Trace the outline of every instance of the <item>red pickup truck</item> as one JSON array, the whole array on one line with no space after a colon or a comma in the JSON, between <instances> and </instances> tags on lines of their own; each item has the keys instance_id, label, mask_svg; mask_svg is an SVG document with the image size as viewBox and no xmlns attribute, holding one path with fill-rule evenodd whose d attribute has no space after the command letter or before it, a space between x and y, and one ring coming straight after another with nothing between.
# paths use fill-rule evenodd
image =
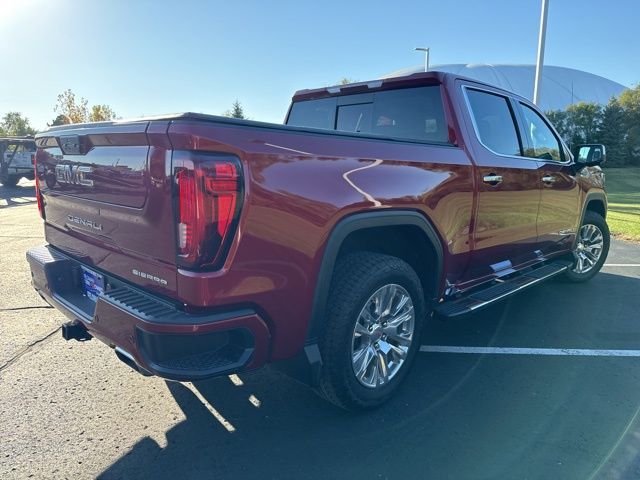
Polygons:
<instances>
[{"instance_id":1,"label":"red pickup truck","mask_svg":"<svg viewBox=\"0 0 640 480\"><path fill-rule=\"evenodd\" d=\"M450 318L473 312L558 274L578 283L598 273L608 253L607 204L600 165L606 156L603 145L582 145L572 154L543 114L526 99L494 87L450 74L430 73L296 92L284 126L189 113L123 121L53 127L37 135L36 174L37 197L48 245L28 251L34 288L50 303L71 318L61 331L66 339L87 340L95 336L113 348L118 357L137 371L183 382L251 370L271 362L308 382L328 400L349 410L377 406L389 397L402 382L419 348L422 326L431 315Z\"/></svg>"}]
</instances>

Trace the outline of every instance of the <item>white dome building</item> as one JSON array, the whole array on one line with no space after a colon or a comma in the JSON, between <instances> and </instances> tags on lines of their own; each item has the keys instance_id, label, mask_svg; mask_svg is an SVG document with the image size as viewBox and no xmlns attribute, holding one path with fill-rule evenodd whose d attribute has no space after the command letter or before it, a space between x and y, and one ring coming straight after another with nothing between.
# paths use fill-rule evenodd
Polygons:
<instances>
[{"instance_id":1,"label":"white dome building","mask_svg":"<svg viewBox=\"0 0 640 480\"><path fill-rule=\"evenodd\" d=\"M580 102L595 102L601 104L606 104L612 96L617 96L628 87L603 77L576 69L554 66L543 66L539 106L543 111L556 110L563 110L569 105ZM502 88L516 93L532 100L535 74L535 65L452 64L430 66L430 70L446 72L457 74ZM422 68L413 67L396 71L382 77L383 78L407 75L422 72Z\"/></svg>"}]
</instances>

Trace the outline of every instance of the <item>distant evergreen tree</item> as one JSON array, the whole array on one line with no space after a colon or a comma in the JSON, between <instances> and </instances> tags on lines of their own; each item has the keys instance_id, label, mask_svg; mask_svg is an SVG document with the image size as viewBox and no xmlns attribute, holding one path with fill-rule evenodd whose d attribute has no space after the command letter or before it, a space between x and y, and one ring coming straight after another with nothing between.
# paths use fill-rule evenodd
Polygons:
<instances>
[{"instance_id":1,"label":"distant evergreen tree","mask_svg":"<svg viewBox=\"0 0 640 480\"><path fill-rule=\"evenodd\" d=\"M612 98L602 112L602 119L596 142L604 144L606 148L607 158L607 165L612 166L625 166L628 156L627 152L626 137L625 112L619 102L616 98Z\"/></svg>"},{"instance_id":2,"label":"distant evergreen tree","mask_svg":"<svg viewBox=\"0 0 640 480\"><path fill-rule=\"evenodd\" d=\"M571 132L571 128L568 121L569 117L566 111L562 110L553 110L551 111L547 111L545 114L555 128L563 139L568 143L570 138Z\"/></svg>"},{"instance_id":3,"label":"distant evergreen tree","mask_svg":"<svg viewBox=\"0 0 640 480\"><path fill-rule=\"evenodd\" d=\"M570 133L569 144L572 149L575 145L587 143L595 143L602 121L602 107L596 103L579 102L579 103L570 105L567 109L568 121L570 125Z\"/></svg>"},{"instance_id":4,"label":"distant evergreen tree","mask_svg":"<svg viewBox=\"0 0 640 480\"><path fill-rule=\"evenodd\" d=\"M545 114L568 145L572 150L577 144L590 143L603 143L607 150L607 165L612 167L633 165L640 166L640 83L634 87L623 91L618 98L611 98L606 106L582 102L571 105L565 110L550 111Z\"/></svg>"},{"instance_id":5,"label":"distant evergreen tree","mask_svg":"<svg viewBox=\"0 0 640 480\"><path fill-rule=\"evenodd\" d=\"M233 104L231 109L223 113L224 116L233 118L244 119L246 118L244 112L242 105L238 100L235 100Z\"/></svg>"},{"instance_id":6,"label":"distant evergreen tree","mask_svg":"<svg viewBox=\"0 0 640 480\"><path fill-rule=\"evenodd\" d=\"M635 86L636 87L623 91L619 98L619 101L625 113L625 129L627 134L626 139L627 164L640 165L640 83Z\"/></svg>"}]
</instances>

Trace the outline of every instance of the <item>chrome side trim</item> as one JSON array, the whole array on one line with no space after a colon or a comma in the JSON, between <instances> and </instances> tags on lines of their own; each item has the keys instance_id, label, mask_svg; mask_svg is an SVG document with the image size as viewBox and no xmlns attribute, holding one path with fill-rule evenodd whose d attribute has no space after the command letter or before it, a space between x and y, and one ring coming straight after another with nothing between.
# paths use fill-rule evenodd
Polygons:
<instances>
[{"instance_id":1,"label":"chrome side trim","mask_svg":"<svg viewBox=\"0 0 640 480\"><path fill-rule=\"evenodd\" d=\"M495 281L492 285L482 289L476 290L470 293L451 300L440 303L435 308L435 312L447 318L451 318L469 314L516 294L528 288L538 284L571 268L570 262L561 261L563 262L554 262L515 276L509 279L501 278L502 281Z\"/></svg>"},{"instance_id":2,"label":"chrome side trim","mask_svg":"<svg viewBox=\"0 0 640 480\"><path fill-rule=\"evenodd\" d=\"M569 268L565 266L543 277L537 279L533 279L529 282L494 298L490 300L486 301L480 302L469 307L469 311L474 311L489 305L490 304L496 302L509 296L517 293L536 284L548 279L565 271Z\"/></svg>"}]
</instances>

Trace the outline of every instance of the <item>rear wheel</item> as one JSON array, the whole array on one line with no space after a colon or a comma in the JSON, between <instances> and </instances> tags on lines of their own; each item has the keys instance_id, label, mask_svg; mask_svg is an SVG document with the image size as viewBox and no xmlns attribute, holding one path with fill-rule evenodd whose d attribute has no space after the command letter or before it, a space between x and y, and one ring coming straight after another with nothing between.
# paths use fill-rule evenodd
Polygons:
<instances>
[{"instance_id":1,"label":"rear wheel","mask_svg":"<svg viewBox=\"0 0 640 480\"><path fill-rule=\"evenodd\" d=\"M362 252L347 255L339 260L335 270L328 302L328 316L321 347L323 362L320 385L320 392L323 397L340 407L351 410L375 407L387 400L396 390L408 372L419 346L420 333L426 312L423 290L417 274L408 264L399 258L368 252Z\"/></svg>"},{"instance_id":2,"label":"rear wheel","mask_svg":"<svg viewBox=\"0 0 640 480\"><path fill-rule=\"evenodd\" d=\"M573 253L575 261L572 267L566 272L565 277L572 282L582 282L591 279L595 274L599 272L606 259L610 244L610 235L608 227L604 218L600 215L591 211L587 211L578 233Z\"/></svg>"}]
</instances>

